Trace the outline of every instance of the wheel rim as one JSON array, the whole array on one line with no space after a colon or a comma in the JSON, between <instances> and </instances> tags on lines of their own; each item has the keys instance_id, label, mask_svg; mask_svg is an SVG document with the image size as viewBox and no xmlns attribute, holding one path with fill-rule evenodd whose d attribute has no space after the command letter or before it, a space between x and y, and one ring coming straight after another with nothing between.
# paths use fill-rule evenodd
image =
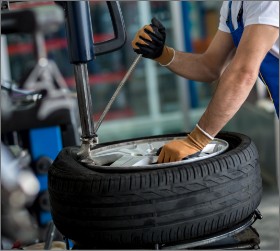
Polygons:
<instances>
[{"instance_id":1,"label":"wheel rim","mask_svg":"<svg viewBox=\"0 0 280 251\"><path fill-rule=\"evenodd\" d=\"M115 170L116 168L125 170L132 169L143 169L160 167L176 165L186 163L190 163L209 158L211 158L222 153L226 151L229 145L225 140L215 138L204 148L198 156L189 158L188 159L176 162L157 164L157 153L160 148L165 144L172 140L177 139L182 139L186 137L162 137L160 138L154 138L137 140L114 144L102 147L92 150L90 154L94 164L88 165L91 167L95 167L102 168L110 170Z\"/></svg>"}]
</instances>

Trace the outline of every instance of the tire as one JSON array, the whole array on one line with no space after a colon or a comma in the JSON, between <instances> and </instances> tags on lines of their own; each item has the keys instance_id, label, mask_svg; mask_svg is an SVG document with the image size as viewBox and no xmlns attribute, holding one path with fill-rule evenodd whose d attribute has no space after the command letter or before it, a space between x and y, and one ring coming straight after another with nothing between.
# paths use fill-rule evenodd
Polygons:
<instances>
[{"instance_id":1,"label":"tire","mask_svg":"<svg viewBox=\"0 0 280 251\"><path fill-rule=\"evenodd\" d=\"M250 216L260 203L262 192L262 183L257 150L250 138L241 134L224 132L217 135L217 138L225 140L229 143L229 150L217 156L187 164L182 161L175 165L145 170L125 170L107 171L99 167L93 168L87 168L76 160L77 147L69 147L62 150L49 169L49 190L52 218L59 231L70 239L85 246L94 244L98 247L111 248L128 246L129 248L144 247L155 244L163 244L192 239L215 233L235 225ZM186 134L167 135L170 136L181 136ZM106 145L117 143L113 142Z\"/></svg>"}]
</instances>

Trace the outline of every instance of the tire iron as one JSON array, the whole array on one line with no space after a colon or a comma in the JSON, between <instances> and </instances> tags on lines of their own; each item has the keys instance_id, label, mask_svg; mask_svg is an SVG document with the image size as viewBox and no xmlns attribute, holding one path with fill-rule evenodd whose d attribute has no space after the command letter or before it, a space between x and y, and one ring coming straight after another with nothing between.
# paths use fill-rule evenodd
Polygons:
<instances>
[{"instance_id":1,"label":"tire iron","mask_svg":"<svg viewBox=\"0 0 280 251\"><path fill-rule=\"evenodd\" d=\"M105 108L97 123L95 127L95 131L93 132L97 133L97 131L99 128L105 117L112 105L117 96L124 85L129 77L140 60L142 56L141 54L136 57L125 75L119 84L117 88L112 97Z\"/></svg>"}]
</instances>

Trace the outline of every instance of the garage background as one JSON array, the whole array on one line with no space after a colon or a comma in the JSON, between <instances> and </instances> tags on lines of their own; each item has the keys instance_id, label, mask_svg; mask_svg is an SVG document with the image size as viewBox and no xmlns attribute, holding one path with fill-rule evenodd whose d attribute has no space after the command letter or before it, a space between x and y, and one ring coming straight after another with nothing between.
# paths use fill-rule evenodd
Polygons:
<instances>
[{"instance_id":1,"label":"garage background","mask_svg":"<svg viewBox=\"0 0 280 251\"><path fill-rule=\"evenodd\" d=\"M211 85L186 80L176 76L150 60L142 60L117 99L99 130L99 139L103 142L168 133L173 133L192 130L194 126L204 111L212 95L215 84ZM118 84L136 55L131 48L130 44L137 30L142 26L150 22L151 18L155 16L162 21L167 29L167 44L179 50L199 53L205 50L213 37L219 22L219 11L222 1L209 2L203 1L196 2L176 1L121 1L120 3L128 36L126 44L121 50L99 57L88 65L89 73L89 82L93 101L94 121L98 119ZM268 101L267 95L261 83L257 83L246 102L224 130L243 133L251 137L256 144L259 151L264 185L264 194L260 209L264 216L263 220L257 224L262 226L257 228L261 236L261 248L279 250L279 200L277 184L279 161L279 122L275 116ZM1 68L2 78L11 79L19 83L24 78L36 63L33 49L32 36L14 34L1 37ZM75 80L72 66L69 62L64 24L56 33L45 35L45 43L49 58L55 61L63 76L69 88L75 92ZM95 43L112 38L113 32L109 14L105 3L99 2L91 2L91 9L94 37ZM27 2L12 4L10 9L18 9L39 6L54 7L47 2L36 3Z\"/></svg>"}]
</instances>

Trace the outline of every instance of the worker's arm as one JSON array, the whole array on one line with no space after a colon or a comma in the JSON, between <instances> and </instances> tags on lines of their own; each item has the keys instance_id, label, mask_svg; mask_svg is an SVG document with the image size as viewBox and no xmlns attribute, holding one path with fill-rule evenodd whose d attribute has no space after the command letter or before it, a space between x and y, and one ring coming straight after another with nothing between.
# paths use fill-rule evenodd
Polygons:
<instances>
[{"instance_id":1,"label":"worker's arm","mask_svg":"<svg viewBox=\"0 0 280 251\"><path fill-rule=\"evenodd\" d=\"M241 40L234 56L231 62L221 76L218 86L212 99L205 112L199 122L200 127L214 137L234 115L237 112L248 96L258 76L260 66L264 58L279 36L279 29L273 26L258 24L254 24L245 27Z\"/></svg>"},{"instance_id":2,"label":"worker's arm","mask_svg":"<svg viewBox=\"0 0 280 251\"><path fill-rule=\"evenodd\" d=\"M201 118L196 128L183 140L176 140L169 143L163 147L158 160L159 163L165 162L176 161L180 160L186 156L193 154L203 149L234 115L237 112L248 96L253 86L256 81L261 63L266 55L277 39L279 35L279 30L275 27L267 25L250 25L245 28L237 50L231 62L223 72L214 95L205 112Z\"/></svg>"}]
</instances>

